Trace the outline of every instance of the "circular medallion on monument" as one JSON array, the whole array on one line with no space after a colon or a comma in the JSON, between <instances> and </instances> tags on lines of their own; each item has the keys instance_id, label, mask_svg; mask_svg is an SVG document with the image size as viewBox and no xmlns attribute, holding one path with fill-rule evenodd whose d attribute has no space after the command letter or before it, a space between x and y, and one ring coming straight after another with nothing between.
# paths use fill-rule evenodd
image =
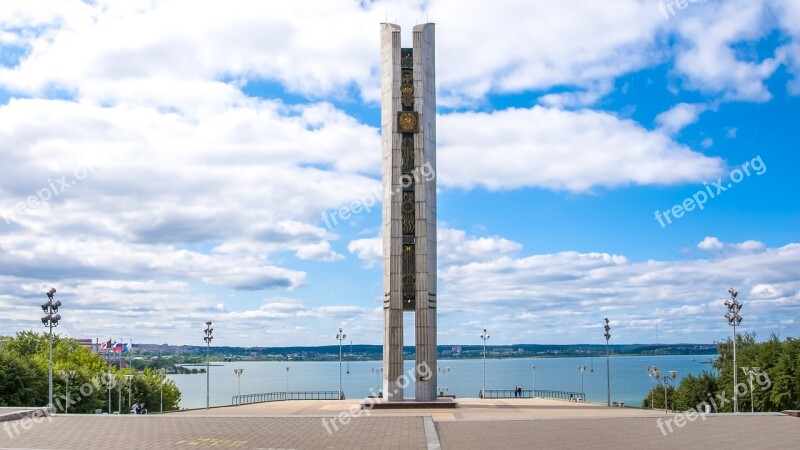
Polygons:
<instances>
[{"instance_id":1,"label":"circular medallion on monument","mask_svg":"<svg viewBox=\"0 0 800 450\"><path fill-rule=\"evenodd\" d=\"M398 117L398 124L400 132L413 132L417 131L418 121L417 112L406 112L401 112Z\"/></svg>"}]
</instances>

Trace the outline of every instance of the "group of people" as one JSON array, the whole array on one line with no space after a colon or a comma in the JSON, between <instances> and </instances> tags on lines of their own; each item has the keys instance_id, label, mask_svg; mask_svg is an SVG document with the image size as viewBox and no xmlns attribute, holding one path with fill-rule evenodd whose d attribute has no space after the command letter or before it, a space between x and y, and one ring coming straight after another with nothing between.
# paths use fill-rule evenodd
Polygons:
<instances>
[{"instance_id":1,"label":"group of people","mask_svg":"<svg viewBox=\"0 0 800 450\"><path fill-rule=\"evenodd\" d=\"M145 407L145 403L143 402L141 403L134 403L131 408L131 414L147 414L147 410Z\"/></svg>"}]
</instances>

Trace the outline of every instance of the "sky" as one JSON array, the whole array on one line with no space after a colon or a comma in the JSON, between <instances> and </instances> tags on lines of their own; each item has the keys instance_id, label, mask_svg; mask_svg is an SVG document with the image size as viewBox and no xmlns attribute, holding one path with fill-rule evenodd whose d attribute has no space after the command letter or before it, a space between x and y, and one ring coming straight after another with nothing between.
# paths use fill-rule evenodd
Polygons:
<instances>
[{"instance_id":1,"label":"sky","mask_svg":"<svg viewBox=\"0 0 800 450\"><path fill-rule=\"evenodd\" d=\"M743 304L741 332L800 336L800 203L796 181L800 158L800 3L795 0L575 0L497 1L453 0L407 1L3 0L0 4L0 336L41 327L41 306L51 285L63 303L58 332L72 337L203 346L205 321L214 321L214 345L249 346L332 345L339 327L357 344L381 344L383 327L380 223L380 22L400 24L404 46L410 47L413 25L436 23L438 267L438 344L478 344L485 327L493 344L603 344L603 317L610 318L612 343L711 343L731 336L723 302L733 286ZM406 345L413 345L413 316L407 315Z\"/></svg>"}]
</instances>

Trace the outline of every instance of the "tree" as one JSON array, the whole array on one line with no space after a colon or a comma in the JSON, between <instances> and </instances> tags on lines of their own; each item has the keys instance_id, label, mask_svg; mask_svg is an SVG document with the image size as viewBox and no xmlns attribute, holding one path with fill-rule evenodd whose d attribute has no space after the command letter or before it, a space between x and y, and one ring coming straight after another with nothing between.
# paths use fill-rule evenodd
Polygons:
<instances>
[{"instance_id":1,"label":"tree","mask_svg":"<svg viewBox=\"0 0 800 450\"><path fill-rule=\"evenodd\" d=\"M675 403L678 410L686 411L690 409L696 409L703 411L703 407L697 408L705 402L711 404L708 400L709 396L713 396L718 390L717 377L708 372L704 372L697 376L690 374L683 378L675 394Z\"/></svg>"},{"instance_id":2,"label":"tree","mask_svg":"<svg viewBox=\"0 0 800 450\"><path fill-rule=\"evenodd\" d=\"M649 391L642 404L642 407L646 409L651 409L651 397L653 400L653 404L655 405L655 409L664 409L665 405L664 392L664 388L663 384L658 384L650 391ZM673 405L675 404L675 395L676 389L672 386L667 386L667 401L668 399L670 409L673 409Z\"/></svg>"},{"instance_id":3,"label":"tree","mask_svg":"<svg viewBox=\"0 0 800 450\"><path fill-rule=\"evenodd\" d=\"M47 373L38 366L27 362L15 353L8 351L0 351L0 406L42 406L47 404L48 388Z\"/></svg>"}]
</instances>

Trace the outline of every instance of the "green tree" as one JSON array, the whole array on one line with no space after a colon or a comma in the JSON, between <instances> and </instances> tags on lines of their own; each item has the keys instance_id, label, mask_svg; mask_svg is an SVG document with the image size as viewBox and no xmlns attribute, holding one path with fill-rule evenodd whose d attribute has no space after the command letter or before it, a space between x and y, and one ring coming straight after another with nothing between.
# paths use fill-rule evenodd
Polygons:
<instances>
[{"instance_id":1,"label":"green tree","mask_svg":"<svg viewBox=\"0 0 800 450\"><path fill-rule=\"evenodd\" d=\"M7 351L0 351L0 406L43 406L47 404L48 387L47 374L40 366L30 363L13 352Z\"/></svg>"},{"instance_id":2,"label":"green tree","mask_svg":"<svg viewBox=\"0 0 800 450\"><path fill-rule=\"evenodd\" d=\"M677 410L686 411L690 409L695 409L704 402L711 404L708 400L709 395L713 396L718 390L717 377L711 373L705 372L697 376L690 374L682 379L674 397ZM698 410L703 411L702 407Z\"/></svg>"},{"instance_id":3,"label":"green tree","mask_svg":"<svg viewBox=\"0 0 800 450\"><path fill-rule=\"evenodd\" d=\"M652 390L648 392L642 403L642 408L647 409L651 409L651 397L655 408L653 409L659 409L663 410L665 406L664 392L665 393L663 384L657 384ZM670 409L674 409L676 389L671 385L667 387L667 395L668 405Z\"/></svg>"}]
</instances>

